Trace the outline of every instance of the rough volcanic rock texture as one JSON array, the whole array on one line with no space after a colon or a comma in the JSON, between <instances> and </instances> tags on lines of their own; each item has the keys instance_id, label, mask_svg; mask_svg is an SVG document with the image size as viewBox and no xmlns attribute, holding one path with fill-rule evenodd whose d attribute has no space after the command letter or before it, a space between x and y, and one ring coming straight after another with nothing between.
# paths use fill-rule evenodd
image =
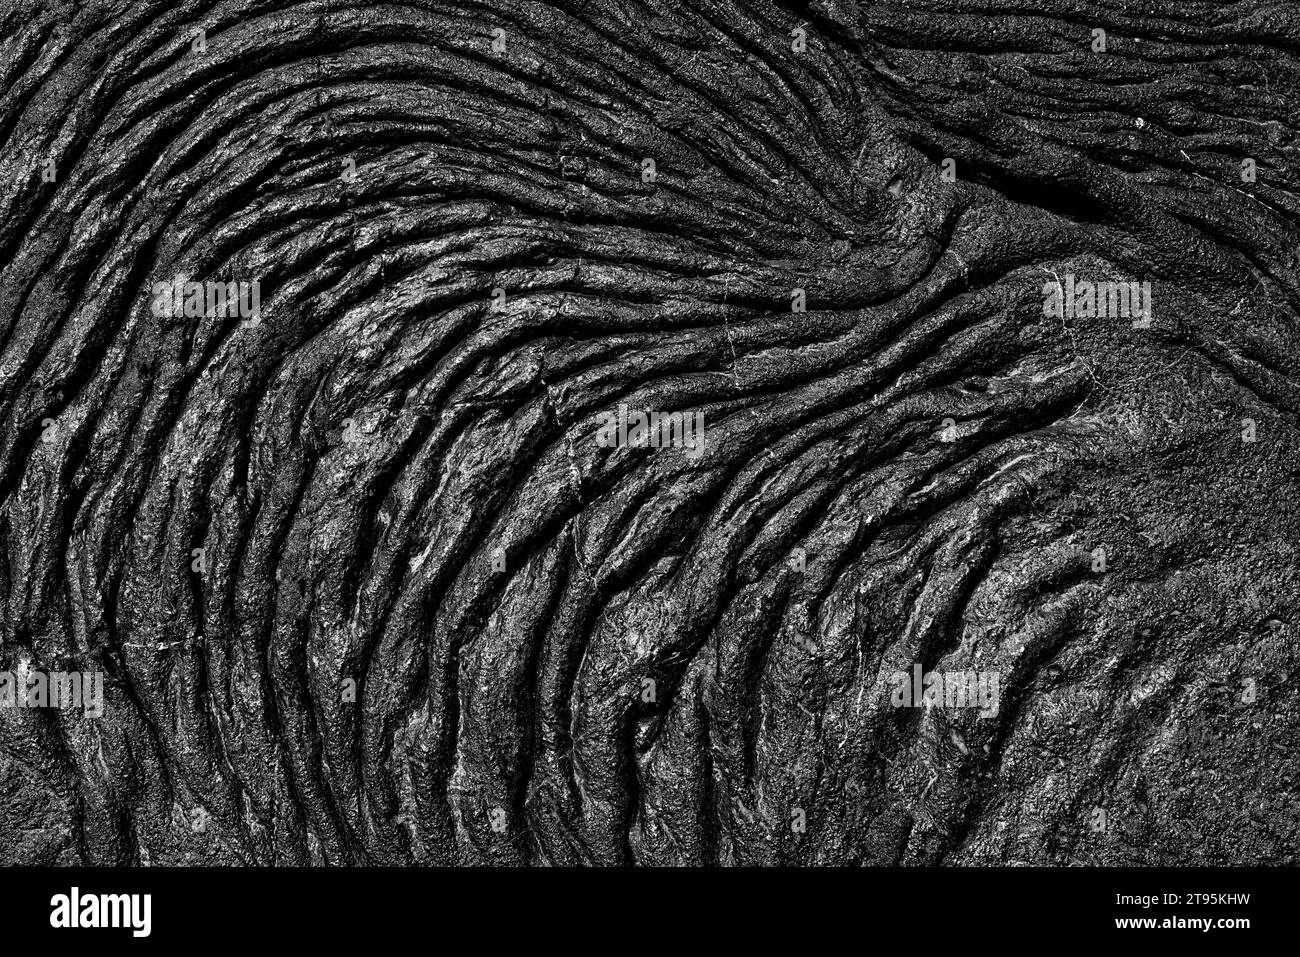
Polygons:
<instances>
[{"instance_id":1,"label":"rough volcanic rock texture","mask_svg":"<svg viewBox=\"0 0 1300 957\"><path fill-rule=\"evenodd\" d=\"M0 670L104 672L104 712L0 707L0 861L8 863L1289 863L1296 853L1300 341L1300 9L1287 2L916 0L895 3L369 2L266 0L0 0ZM893 707L893 674L914 668L1000 676L999 708ZM1151 283L1150 323L1045 310L1045 285L1075 278ZM603 415L622 407L703 415L703 452L598 442ZM259 282L259 320L155 313L155 283Z\"/></svg>"}]
</instances>

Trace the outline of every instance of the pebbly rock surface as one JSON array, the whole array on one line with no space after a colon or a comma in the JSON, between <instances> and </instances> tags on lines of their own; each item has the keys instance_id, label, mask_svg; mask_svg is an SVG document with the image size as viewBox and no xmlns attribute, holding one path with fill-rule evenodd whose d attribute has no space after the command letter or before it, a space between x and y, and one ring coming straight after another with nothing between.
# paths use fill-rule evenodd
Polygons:
<instances>
[{"instance_id":1,"label":"pebbly rock surface","mask_svg":"<svg viewBox=\"0 0 1300 957\"><path fill-rule=\"evenodd\" d=\"M7 864L1291 864L1297 853L1300 419L1300 7L1268 0L773 2L198 0L0 0L0 862Z\"/></svg>"}]
</instances>

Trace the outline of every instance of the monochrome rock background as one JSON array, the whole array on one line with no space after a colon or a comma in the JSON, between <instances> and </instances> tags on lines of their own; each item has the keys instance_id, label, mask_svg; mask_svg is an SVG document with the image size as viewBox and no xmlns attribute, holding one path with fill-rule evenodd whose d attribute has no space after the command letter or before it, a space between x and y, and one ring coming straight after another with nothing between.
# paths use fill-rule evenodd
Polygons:
<instances>
[{"instance_id":1,"label":"monochrome rock background","mask_svg":"<svg viewBox=\"0 0 1300 957\"><path fill-rule=\"evenodd\" d=\"M368 2L254 0L0 0L0 670L103 671L105 712L0 707L0 861L12 864L680 864L1295 863L1296 845L1300 290L1300 9L1284 2L903 0L894 3ZM891 707L891 675L917 665L1000 675L998 710ZM703 413L705 451L598 446L599 417L618 407ZM1153 321L1044 315L1045 281L1150 281ZM174 281L260 283L258 319L154 314L153 287Z\"/></svg>"}]
</instances>

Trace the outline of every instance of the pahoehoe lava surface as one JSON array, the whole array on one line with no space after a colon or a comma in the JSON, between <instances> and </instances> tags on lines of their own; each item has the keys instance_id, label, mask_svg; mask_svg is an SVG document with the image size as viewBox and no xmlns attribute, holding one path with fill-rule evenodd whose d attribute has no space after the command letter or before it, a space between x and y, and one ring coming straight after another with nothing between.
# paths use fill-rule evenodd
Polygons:
<instances>
[{"instance_id":1,"label":"pahoehoe lava surface","mask_svg":"<svg viewBox=\"0 0 1300 957\"><path fill-rule=\"evenodd\" d=\"M1300 408L1300 6L1266 0L899 0L895 3L369 2L266 0L0 0L0 681L0 863L123 864L720 864L1295 863ZM102 676L102 707L57 706L37 693L43 676ZM912 694L933 675L971 677L972 699ZM1149 289L1146 318L1107 311L1132 284ZM638 415L653 412L680 429L638 442Z\"/></svg>"}]
</instances>

